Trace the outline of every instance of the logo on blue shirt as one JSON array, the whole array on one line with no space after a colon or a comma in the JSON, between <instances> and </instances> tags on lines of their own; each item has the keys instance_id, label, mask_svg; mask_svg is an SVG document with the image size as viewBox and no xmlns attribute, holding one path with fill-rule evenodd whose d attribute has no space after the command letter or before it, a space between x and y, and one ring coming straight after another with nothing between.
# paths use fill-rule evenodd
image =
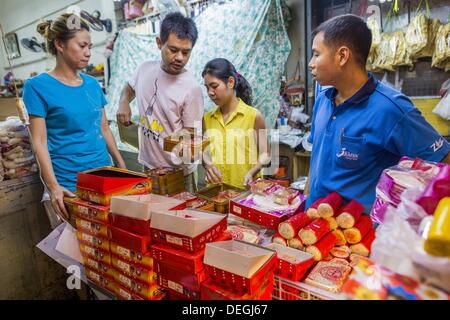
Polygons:
<instances>
[{"instance_id":1,"label":"logo on blue shirt","mask_svg":"<svg viewBox=\"0 0 450 320\"><path fill-rule=\"evenodd\" d=\"M441 137L430 146L433 150L433 152L435 152L442 148L444 144L444 139Z\"/></svg>"},{"instance_id":2,"label":"logo on blue shirt","mask_svg":"<svg viewBox=\"0 0 450 320\"><path fill-rule=\"evenodd\" d=\"M339 152L335 155L339 158L344 157L344 159L348 160L357 161L359 158L359 154L350 152L344 147L343 147L340 152Z\"/></svg>"}]
</instances>

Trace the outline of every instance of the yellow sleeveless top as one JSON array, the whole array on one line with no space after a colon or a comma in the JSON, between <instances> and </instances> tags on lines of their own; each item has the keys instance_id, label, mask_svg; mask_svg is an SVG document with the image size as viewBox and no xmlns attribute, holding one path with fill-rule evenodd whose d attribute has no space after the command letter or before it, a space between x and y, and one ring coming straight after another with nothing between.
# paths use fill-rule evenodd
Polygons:
<instances>
[{"instance_id":1,"label":"yellow sleeveless top","mask_svg":"<svg viewBox=\"0 0 450 320\"><path fill-rule=\"evenodd\" d=\"M244 188L244 177L249 170L257 163L258 159L256 133L254 129L257 111L254 107L249 106L240 99L236 109L229 117L225 124L219 106L214 110L209 112L204 115L205 133L211 140L210 147L210 152L214 165L221 171L224 183L232 185L239 188Z\"/></svg>"}]
</instances>

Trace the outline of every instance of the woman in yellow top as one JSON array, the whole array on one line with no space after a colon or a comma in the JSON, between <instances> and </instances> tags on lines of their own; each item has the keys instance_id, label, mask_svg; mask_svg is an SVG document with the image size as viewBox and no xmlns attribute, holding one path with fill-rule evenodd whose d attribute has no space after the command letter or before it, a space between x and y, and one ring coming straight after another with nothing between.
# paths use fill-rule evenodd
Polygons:
<instances>
[{"instance_id":1,"label":"woman in yellow top","mask_svg":"<svg viewBox=\"0 0 450 320\"><path fill-rule=\"evenodd\" d=\"M207 63L202 74L209 98L218 106L214 110L205 114L203 120L203 128L205 135L212 140L208 150L204 155L204 165L206 172L206 178L208 183L224 183L243 188L258 175L263 165L269 161L266 128L264 118L258 110L252 107L252 90L247 80L237 72L231 62L222 58L217 58Z\"/></svg>"}]
</instances>

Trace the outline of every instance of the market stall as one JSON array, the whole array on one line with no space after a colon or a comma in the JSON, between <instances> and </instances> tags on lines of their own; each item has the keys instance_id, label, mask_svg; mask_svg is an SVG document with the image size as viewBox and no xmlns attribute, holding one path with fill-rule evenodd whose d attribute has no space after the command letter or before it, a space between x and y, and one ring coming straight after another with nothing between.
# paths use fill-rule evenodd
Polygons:
<instances>
[{"instance_id":1,"label":"market stall","mask_svg":"<svg viewBox=\"0 0 450 320\"><path fill-rule=\"evenodd\" d=\"M309 182L313 144L309 142L313 117L312 104L323 89L308 76L309 29L338 14L355 13L367 20L374 37L367 67L383 84L389 84L406 94L441 137L426 148L440 149L448 138L450 125L446 113L450 89L444 81L448 76L450 53L445 42L450 34L449 23L441 15L435 19L420 6L403 27L397 29L396 20L404 22L404 12L397 13L384 2L377 3L383 15L393 15L388 25L368 17L368 1L356 1L348 8L345 2L305 1L300 4L281 0L184 1L183 7L170 1L153 6L151 1L123 1L108 8L117 15L113 25L118 31L113 40L102 39L100 46L107 44L105 52L83 70L98 82L108 101L95 101L96 119L79 120L88 113L72 113L52 127L79 125L62 145L76 145L72 139L78 132L87 132L95 126L95 139L111 127L110 148L116 141L125 162L102 166L83 163L89 170L76 168L76 189L72 198L64 189L64 205L69 215L58 227L51 231L41 201L44 189L28 132L15 113L12 95L20 96L24 81L17 87L10 85L18 73L5 75L4 97L0 101L0 152L0 228L24 241L25 232L39 225L39 235L33 232L14 274L1 283L14 288L16 279L43 265L40 277L54 275L52 286L65 289L66 269L75 284L85 283L94 294L93 299L144 300L424 300L450 299L450 217L450 165L405 157L376 177L375 202L368 204L346 196L337 185L307 205L311 197ZM273 171L269 174L261 169L240 187L225 183L211 184L203 177L207 167L200 165L187 175L184 167L150 166L135 154L143 139L140 131L145 124L160 132L165 130L161 123L146 119L153 106L146 106L145 117L140 114L138 103L130 101L130 126L120 125L117 115L124 90L137 66L147 59L159 60L161 53L156 43L164 10L179 11L192 18L199 30L198 40L187 68L201 87L205 82L202 72L208 60L223 56L234 63L233 79L246 78L253 88L253 106L264 119L271 145ZM190 153L190 160L199 160L214 143L214 139L189 130L187 141L178 130L157 139L147 133L147 139L159 140L161 154ZM13 261L23 247L1 240L0 257L6 257L0 269L10 271L9 261ZM95 32L111 33L110 24L95 13L82 12ZM217 103L201 88L206 112L213 110ZM27 259L34 259L36 243L41 260L44 253L51 259L27 265ZM346 137L342 128L340 147L344 138L353 146L365 138ZM197 189L188 191L185 178L192 173ZM72 151L73 158L83 158L85 150ZM32 211L34 218L27 222L24 211ZM28 276L22 290L27 291L32 282ZM103 107L108 121L101 126ZM99 144L107 154L112 157L111 149ZM437 4L433 13L449 6ZM47 210L52 206L53 194L47 200ZM364 154L348 154L354 161ZM350 175L343 170L340 179L345 180ZM410 139L400 134L399 141ZM68 156L62 152L53 158ZM19 296L8 293L6 299ZM347 170L357 167L347 163Z\"/></svg>"},{"instance_id":2,"label":"market stall","mask_svg":"<svg viewBox=\"0 0 450 320\"><path fill-rule=\"evenodd\" d=\"M448 205L449 166L404 158L397 167L387 169L380 181L377 201L371 217L363 214L363 207L355 200L345 204L337 191L313 204L308 210L304 209L304 196L296 190L283 187L268 180L256 180L248 191L223 188L199 190L196 195L185 192L168 194L154 188L151 194L151 179L136 173L110 168L102 168L78 174L77 193L80 199L67 199L73 223L75 242L79 244L79 255L88 283L111 297L122 299L240 300L245 299L307 300L376 299L448 299ZM159 183L167 183L171 178L171 173L159 173ZM393 179L393 183L387 189L383 179ZM398 190L406 192L398 198ZM372 220L380 224L377 228Z\"/></svg>"}]
</instances>

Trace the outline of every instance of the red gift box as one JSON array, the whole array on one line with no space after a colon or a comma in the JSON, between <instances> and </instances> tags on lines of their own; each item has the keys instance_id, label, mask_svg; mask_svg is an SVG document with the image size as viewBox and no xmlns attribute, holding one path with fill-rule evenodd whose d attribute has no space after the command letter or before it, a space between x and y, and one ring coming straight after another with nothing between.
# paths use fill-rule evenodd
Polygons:
<instances>
[{"instance_id":1,"label":"red gift box","mask_svg":"<svg viewBox=\"0 0 450 320\"><path fill-rule=\"evenodd\" d=\"M79 242L95 248L97 248L103 251L110 251L110 243L108 238L98 236L85 232L79 230L78 229L76 233Z\"/></svg>"},{"instance_id":2,"label":"red gift box","mask_svg":"<svg viewBox=\"0 0 450 320\"><path fill-rule=\"evenodd\" d=\"M121 229L141 235L150 237L150 220L143 220L135 219L115 214L111 214L111 225Z\"/></svg>"},{"instance_id":3,"label":"red gift box","mask_svg":"<svg viewBox=\"0 0 450 320\"><path fill-rule=\"evenodd\" d=\"M85 267L85 272L87 279L88 279L93 282L100 287L105 289L111 293L114 294L116 290L116 284L114 280L114 278L109 275L101 273L92 269Z\"/></svg>"},{"instance_id":4,"label":"red gift box","mask_svg":"<svg viewBox=\"0 0 450 320\"><path fill-rule=\"evenodd\" d=\"M201 250L196 253L189 253L169 247L163 245L153 244L151 250L153 259L162 263L170 265L180 270L188 272L195 273L202 271L204 268L203 262L204 250Z\"/></svg>"},{"instance_id":5,"label":"red gift box","mask_svg":"<svg viewBox=\"0 0 450 320\"><path fill-rule=\"evenodd\" d=\"M293 281L300 281L313 264L314 263L314 259L312 254L302 251L288 247L274 243L269 244L265 247L275 250L277 253L277 260L276 264L275 273L281 277L289 279Z\"/></svg>"},{"instance_id":6,"label":"red gift box","mask_svg":"<svg viewBox=\"0 0 450 320\"><path fill-rule=\"evenodd\" d=\"M97 222L93 220L84 219L84 218L77 217L76 222L77 230L84 231L94 235L104 237L108 237L108 225L104 223Z\"/></svg>"},{"instance_id":7,"label":"red gift box","mask_svg":"<svg viewBox=\"0 0 450 320\"><path fill-rule=\"evenodd\" d=\"M111 263L114 268L122 273L126 274L133 278L138 280L143 283L150 283L155 281L154 276L154 272L150 269L146 269L141 266L133 264L127 261L125 261L113 255L112 255L111 259Z\"/></svg>"},{"instance_id":8,"label":"red gift box","mask_svg":"<svg viewBox=\"0 0 450 320\"><path fill-rule=\"evenodd\" d=\"M174 281L169 279L169 276L164 275L160 274L157 274L158 281L158 285L162 287L168 291L171 297L174 296L177 298L173 300L200 300L200 290L194 290L190 288L185 287L182 285Z\"/></svg>"},{"instance_id":9,"label":"red gift box","mask_svg":"<svg viewBox=\"0 0 450 320\"><path fill-rule=\"evenodd\" d=\"M105 251L82 243L80 243L80 252L84 255L88 256L100 262L107 264L111 264L111 255L109 251Z\"/></svg>"},{"instance_id":10,"label":"red gift box","mask_svg":"<svg viewBox=\"0 0 450 320\"><path fill-rule=\"evenodd\" d=\"M183 296L188 299L199 299L200 295L201 283L207 278L206 274L205 269L197 273L192 273L180 270L164 263L159 262L155 260L155 271L158 276L158 284L163 287Z\"/></svg>"},{"instance_id":11,"label":"red gift box","mask_svg":"<svg viewBox=\"0 0 450 320\"><path fill-rule=\"evenodd\" d=\"M103 274L112 278L115 276L115 272L111 265L97 260L96 259L86 255L83 255L83 264L85 267L97 272L101 274Z\"/></svg>"},{"instance_id":12,"label":"red gift box","mask_svg":"<svg viewBox=\"0 0 450 320\"><path fill-rule=\"evenodd\" d=\"M111 253L123 260L125 260L134 264L142 266L146 269L153 269L153 260L150 254L143 253L139 251L136 251L126 247L120 245L112 241L110 244Z\"/></svg>"},{"instance_id":13,"label":"red gift box","mask_svg":"<svg viewBox=\"0 0 450 320\"><path fill-rule=\"evenodd\" d=\"M161 288L157 285L156 278L156 273L152 278L152 282L145 283L133 278L128 275L124 274L118 270L116 273L115 280L117 284L142 298L149 300L155 300L153 299L159 300L163 292Z\"/></svg>"},{"instance_id":14,"label":"red gift box","mask_svg":"<svg viewBox=\"0 0 450 320\"><path fill-rule=\"evenodd\" d=\"M227 241L208 243L206 246L204 262L208 276L217 284L234 292L254 294L266 277L273 277L277 256L275 251L270 249L236 240Z\"/></svg>"},{"instance_id":15,"label":"red gift box","mask_svg":"<svg viewBox=\"0 0 450 320\"><path fill-rule=\"evenodd\" d=\"M130 232L110 225L109 232L109 236L110 240L120 245L122 245L134 250L144 253L146 253L150 251L151 240L150 236L141 235Z\"/></svg>"},{"instance_id":16,"label":"red gift box","mask_svg":"<svg viewBox=\"0 0 450 320\"><path fill-rule=\"evenodd\" d=\"M187 253L187 252L163 245L157 244L153 244L151 250L153 259L176 268L187 272L196 273L201 272L204 268L203 260L204 254L204 249L201 250L195 253ZM231 240L231 234L225 232L214 241L218 241Z\"/></svg>"},{"instance_id":17,"label":"red gift box","mask_svg":"<svg viewBox=\"0 0 450 320\"><path fill-rule=\"evenodd\" d=\"M150 221L152 213L155 210L163 211L178 210L182 210L186 208L186 202L164 196L151 194L146 195L124 196L115 196L111 198L110 208L112 225L125 230L138 234L150 236Z\"/></svg>"},{"instance_id":18,"label":"red gift box","mask_svg":"<svg viewBox=\"0 0 450 320\"><path fill-rule=\"evenodd\" d=\"M278 230L278 225L292 216L303 211L305 206L305 201L303 201L297 209L293 212L285 214L277 214L266 212L243 204L239 202L245 199L253 193L248 192L230 200L230 213L256 223L262 226L264 226L273 230Z\"/></svg>"},{"instance_id":19,"label":"red gift box","mask_svg":"<svg viewBox=\"0 0 450 320\"><path fill-rule=\"evenodd\" d=\"M73 198L65 197L64 201L68 208L72 211L71 213L80 218L85 219L91 220L107 224L109 221L109 206L105 206L96 204L77 198Z\"/></svg>"},{"instance_id":20,"label":"red gift box","mask_svg":"<svg viewBox=\"0 0 450 320\"><path fill-rule=\"evenodd\" d=\"M247 293L243 294L239 294L235 292L226 290L214 283L215 281L207 280L202 283L201 294L201 300L271 300L274 286L274 282L273 277L265 280L263 285L259 287L255 294L251 295Z\"/></svg>"},{"instance_id":21,"label":"red gift box","mask_svg":"<svg viewBox=\"0 0 450 320\"><path fill-rule=\"evenodd\" d=\"M196 252L204 248L207 243L215 240L227 229L227 220L225 215L199 210L182 210L180 211L173 211L164 213L160 212L154 212L151 221L151 231L153 243L157 243L164 244L190 252Z\"/></svg>"},{"instance_id":22,"label":"red gift box","mask_svg":"<svg viewBox=\"0 0 450 320\"><path fill-rule=\"evenodd\" d=\"M116 284L116 297L120 300L146 300L130 290L118 284Z\"/></svg>"},{"instance_id":23,"label":"red gift box","mask_svg":"<svg viewBox=\"0 0 450 320\"><path fill-rule=\"evenodd\" d=\"M111 167L102 167L78 173L76 186L77 188L77 195L82 199L103 205L109 205L112 196L121 195L134 195L151 193L151 179L144 174L122 169Z\"/></svg>"}]
</instances>

